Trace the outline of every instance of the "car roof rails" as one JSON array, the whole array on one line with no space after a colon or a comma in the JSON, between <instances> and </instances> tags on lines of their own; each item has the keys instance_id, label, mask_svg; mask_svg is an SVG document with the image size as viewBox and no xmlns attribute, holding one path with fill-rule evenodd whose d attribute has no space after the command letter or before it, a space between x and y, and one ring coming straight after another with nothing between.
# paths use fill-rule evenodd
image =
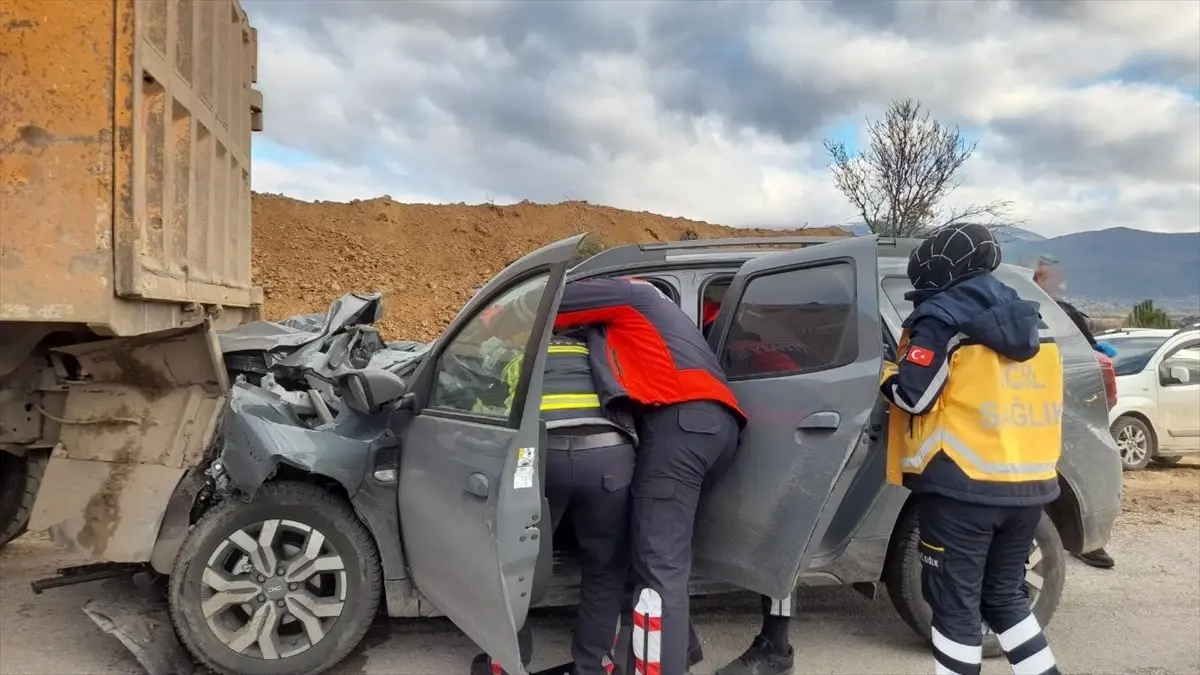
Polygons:
<instances>
[{"instance_id":1,"label":"car roof rails","mask_svg":"<svg viewBox=\"0 0 1200 675\"><path fill-rule=\"evenodd\" d=\"M1188 325L1187 325L1180 328L1172 334L1171 338L1184 333L1195 330L1200 330L1200 323L1193 323Z\"/></svg>"},{"instance_id":2,"label":"car roof rails","mask_svg":"<svg viewBox=\"0 0 1200 675\"><path fill-rule=\"evenodd\" d=\"M689 254L714 253L730 249L742 249L753 251L768 247L791 247L800 248L847 240L854 238L849 236L781 236L777 237L741 237L686 240L622 245L605 250L580 262L571 268L570 273L575 275L631 265L666 261L672 254L683 253ZM898 240L891 238L879 238L878 243L882 245L895 246Z\"/></svg>"}]
</instances>

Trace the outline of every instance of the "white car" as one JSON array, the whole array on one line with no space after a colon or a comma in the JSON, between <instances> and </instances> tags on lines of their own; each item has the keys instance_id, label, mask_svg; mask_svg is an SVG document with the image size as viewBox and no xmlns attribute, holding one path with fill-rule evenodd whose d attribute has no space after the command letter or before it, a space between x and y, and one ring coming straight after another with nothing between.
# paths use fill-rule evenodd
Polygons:
<instances>
[{"instance_id":1,"label":"white car","mask_svg":"<svg viewBox=\"0 0 1200 675\"><path fill-rule=\"evenodd\" d=\"M1176 464L1184 455L1200 454L1200 324L1179 329L1117 329L1096 335L1097 341L1107 343L1117 350L1113 363L1117 384L1117 403L1110 411L1111 431L1119 448L1124 470L1140 470L1151 461L1163 464Z\"/></svg>"}]
</instances>

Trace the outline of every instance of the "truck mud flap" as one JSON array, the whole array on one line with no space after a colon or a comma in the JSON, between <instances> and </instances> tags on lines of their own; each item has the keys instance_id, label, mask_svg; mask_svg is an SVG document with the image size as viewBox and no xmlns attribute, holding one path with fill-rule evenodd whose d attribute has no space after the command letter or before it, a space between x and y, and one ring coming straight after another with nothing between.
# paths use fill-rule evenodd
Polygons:
<instances>
[{"instance_id":1,"label":"truck mud flap","mask_svg":"<svg viewBox=\"0 0 1200 675\"><path fill-rule=\"evenodd\" d=\"M68 376L52 397L44 390L46 424L58 425L55 441L33 510L28 529L47 532L56 545L86 555L91 562L144 562L150 560L169 499L186 472L202 463L227 397L228 381L214 330L207 323L135 337L120 338L63 347L53 352Z\"/></svg>"},{"instance_id":2,"label":"truck mud flap","mask_svg":"<svg viewBox=\"0 0 1200 675\"><path fill-rule=\"evenodd\" d=\"M190 675L200 672L180 643L170 622L165 588L157 584L145 572L132 575L125 575L96 584L97 594L84 606L83 611L103 631L118 639L133 655L149 675Z\"/></svg>"}]
</instances>

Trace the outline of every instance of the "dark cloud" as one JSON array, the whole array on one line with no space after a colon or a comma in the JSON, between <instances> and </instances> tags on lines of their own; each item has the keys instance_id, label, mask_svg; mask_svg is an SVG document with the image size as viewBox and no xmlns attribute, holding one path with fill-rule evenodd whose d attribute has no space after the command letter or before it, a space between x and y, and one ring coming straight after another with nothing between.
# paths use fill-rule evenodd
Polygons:
<instances>
[{"instance_id":1,"label":"dark cloud","mask_svg":"<svg viewBox=\"0 0 1200 675\"><path fill-rule=\"evenodd\" d=\"M455 194L468 190L542 200L605 194L632 166L646 172L699 145L715 123L727 139L783 161L757 144L764 136L795 156L792 171L808 171L817 161L800 151L836 122L881 107L892 95L928 99L947 120L981 125L998 138L993 155L1034 181L1041 176L1071 177L1099 183L1127 180L1185 181L1198 170L1187 124L1196 120L1196 107L1152 125L1130 120L1125 133L1098 133L1078 107L1039 105L980 109L977 99L1029 81L1058 91L1100 79L1125 79L1192 88L1200 86L1200 26L1195 29L1196 54L1111 28L1115 19L1091 2L974 2L918 2L914 0L818 0L792 3L580 2L313 0L298 2L242 0L260 33L262 62L268 138L345 167L360 167L401 182L414 193ZM613 112L610 101L596 101L596 111L589 111L589 97L626 86L629 108ZM1116 55L1108 71L1097 71L1084 47ZM980 46L1000 42L1006 47L980 58ZM596 74L597 62L626 72ZM777 40L767 46L762 37L773 30ZM860 54L841 48L852 39ZM650 97L654 105L638 104L637 96Z\"/></svg>"},{"instance_id":2,"label":"dark cloud","mask_svg":"<svg viewBox=\"0 0 1200 675\"><path fill-rule=\"evenodd\" d=\"M1072 124L1068 119L1042 119L1027 117L996 119L990 127L1008 140L1006 149L994 154L997 159L1020 166L1027 175L1053 175L1091 180L1108 180L1131 179L1169 182L1200 181L1195 158L1196 148L1200 147L1200 138L1181 138L1177 130L1167 129L1144 131L1132 137L1118 134L1100 135L1093 129ZM1190 161L1186 152L1181 152L1181 146L1192 148Z\"/></svg>"}]
</instances>

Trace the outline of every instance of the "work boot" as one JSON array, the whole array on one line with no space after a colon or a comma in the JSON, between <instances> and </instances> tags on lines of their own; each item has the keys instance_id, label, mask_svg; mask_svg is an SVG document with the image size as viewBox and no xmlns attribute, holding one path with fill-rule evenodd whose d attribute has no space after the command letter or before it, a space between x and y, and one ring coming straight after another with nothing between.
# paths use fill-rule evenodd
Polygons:
<instances>
[{"instance_id":1,"label":"work boot","mask_svg":"<svg viewBox=\"0 0 1200 675\"><path fill-rule=\"evenodd\" d=\"M794 662L794 651L790 645L786 655L780 655L771 643L766 637L760 635L755 637L753 643L742 655L726 666L716 671L716 675L791 675Z\"/></svg>"},{"instance_id":2,"label":"work boot","mask_svg":"<svg viewBox=\"0 0 1200 675\"><path fill-rule=\"evenodd\" d=\"M1077 558L1090 566L1103 569L1108 569L1114 567L1115 563L1114 559L1102 548L1094 551L1080 554L1072 554Z\"/></svg>"}]
</instances>

